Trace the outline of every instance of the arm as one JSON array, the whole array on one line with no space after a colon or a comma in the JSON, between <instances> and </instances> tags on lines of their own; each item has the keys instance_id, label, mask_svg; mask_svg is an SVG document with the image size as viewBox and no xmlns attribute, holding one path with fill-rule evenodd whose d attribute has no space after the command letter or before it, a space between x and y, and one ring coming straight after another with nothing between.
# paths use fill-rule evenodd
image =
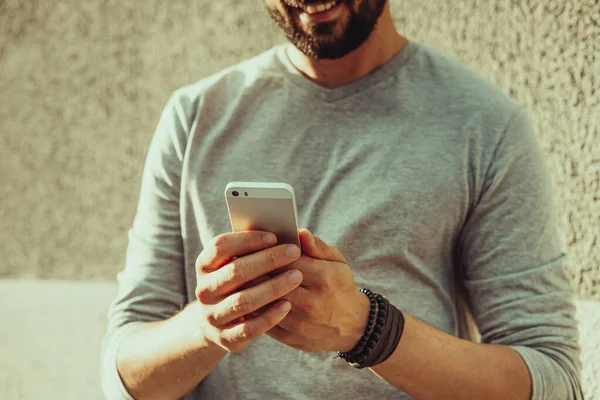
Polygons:
<instances>
[{"instance_id":1,"label":"arm","mask_svg":"<svg viewBox=\"0 0 600 400\"><path fill-rule=\"evenodd\" d=\"M206 245L196 260L196 298L183 311L179 312L189 301L186 295L182 238L180 226L179 201L181 165L189 129L183 99L177 102L173 99L163 114L148 154L136 217L130 235L125 269L119 274L119 294L110 311L108 331L103 341L102 368L102 386L107 399L164 399L179 398L188 393L215 368L227 352L241 351L252 341L281 321L289 311L289 303L279 299L300 284L302 276L291 271L257 283L257 279L294 261L301 254L297 248L290 254L284 245L275 246L276 236L258 231L250 231L222 234ZM246 289L247 282L256 282Z\"/></svg>"},{"instance_id":2,"label":"arm","mask_svg":"<svg viewBox=\"0 0 600 400\"><path fill-rule=\"evenodd\" d=\"M474 343L448 335L407 315L404 335L391 357L371 370L396 387L419 399L534 399L581 400L578 334L572 288L564 267L559 231L557 226L551 181L542 152L525 113L520 109L508 123L484 169L480 193L464 225L457 243L454 269L460 272L483 343ZM292 312L268 333L274 339L302 351L348 351L357 344L367 325L370 301L355 288L351 269L338 249L325 243L304 229L300 234L304 256L290 266L299 269L305 276L302 286L287 296L293 306Z\"/></svg>"},{"instance_id":3,"label":"arm","mask_svg":"<svg viewBox=\"0 0 600 400\"><path fill-rule=\"evenodd\" d=\"M463 278L475 319L482 336L482 344L468 342L443 333L411 317L406 317L405 333L393 355L385 362L373 368L373 372L419 399L446 398L582 399L579 374L578 339L572 288L565 270L551 182L544 156L524 111L520 110L511 120L499 141L485 178L481 195L461 234L457 260L463 269Z\"/></svg>"},{"instance_id":4,"label":"arm","mask_svg":"<svg viewBox=\"0 0 600 400\"><path fill-rule=\"evenodd\" d=\"M119 347L117 366L126 388L133 397L139 399L177 399L188 393L214 369L228 352L204 339L199 327L199 302L194 302L177 315L167 320L138 324L124 337Z\"/></svg>"},{"instance_id":5,"label":"arm","mask_svg":"<svg viewBox=\"0 0 600 400\"><path fill-rule=\"evenodd\" d=\"M508 347L496 345L475 343L455 337L432 327L417 319L405 314L405 326L402 338L395 352L383 363L371 368L374 373L391 384L420 400L433 399L478 399L501 400L505 399L526 400L530 398L531 383L527 367L519 355Z\"/></svg>"},{"instance_id":6,"label":"arm","mask_svg":"<svg viewBox=\"0 0 600 400\"><path fill-rule=\"evenodd\" d=\"M242 351L251 341L260 336L281 321L290 309L288 302L278 300L283 296L299 286L302 276L294 271L279 274L271 279L258 279L294 261L301 254L297 246L292 254L285 250L290 246L282 245L271 247L275 242L265 242L264 233L256 230L219 235L201 253L196 262L198 284L196 288L197 301L192 302L185 310L169 320L134 325L120 344L117 359L118 370L128 391L137 398L162 399L179 398L188 393L218 365L227 352ZM244 287L250 282L254 282L252 286Z\"/></svg>"},{"instance_id":7,"label":"arm","mask_svg":"<svg viewBox=\"0 0 600 400\"><path fill-rule=\"evenodd\" d=\"M186 323L193 320L193 306L187 307L183 312L178 313L187 304L184 273L183 247L180 228L179 201L181 166L189 129L186 110L182 110L183 101L174 95L164 110L149 149L143 175L140 196L136 216L130 232L125 268L119 275L119 293L109 312L109 326L103 342L102 361L102 384L105 395L112 399L130 399L132 394L142 399L147 390L162 398L180 397L196 385L218 362L222 356L222 352L209 350L200 338L198 323ZM182 336L190 341L181 341Z\"/></svg>"}]
</instances>

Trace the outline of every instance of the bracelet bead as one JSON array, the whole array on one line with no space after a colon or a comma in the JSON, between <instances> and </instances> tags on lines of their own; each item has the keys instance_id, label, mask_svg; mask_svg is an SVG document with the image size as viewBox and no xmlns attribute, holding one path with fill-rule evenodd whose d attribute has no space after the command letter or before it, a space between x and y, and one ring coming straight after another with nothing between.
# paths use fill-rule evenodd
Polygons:
<instances>
[{"instance_id":1,"label":"bracelet bead","mask_svg":"<svg viewBox=\"0 0 600 400\"><path fill-rule=\"evenodd\" d=\"M363 354L364 356L363 362L367 357L368 355L364 355L367 350L369 355L372 352L373 346L369 350L367 347L369 341L369 337L373 334L373 330L376 326L377 313L379 310L379 303L375 300L375 296L369 289L361 289L360 292L368 296L370 303L369 317L366 329L363 335L354 348L346 352L337 352L338 356L348 362L356 362L356 357L362 358Z\"/></svg>"},{"instance_id":2,"label":"bracelet bead","mask_svg":"<svg viewBox=\"0 0 600 400\"><path fill-rule=\"evenodd\" d=\"M364 288L359 291L368 297L370 302L369 311L369 317L365 331L355 347L347 352L338 352L338 355L354 367L360 369L377 365L386 360L395 350L402 335L404 326L404 318L401 312L386 300L382 295L374 293L368 289Z\"/></svg>"}]
</instances>

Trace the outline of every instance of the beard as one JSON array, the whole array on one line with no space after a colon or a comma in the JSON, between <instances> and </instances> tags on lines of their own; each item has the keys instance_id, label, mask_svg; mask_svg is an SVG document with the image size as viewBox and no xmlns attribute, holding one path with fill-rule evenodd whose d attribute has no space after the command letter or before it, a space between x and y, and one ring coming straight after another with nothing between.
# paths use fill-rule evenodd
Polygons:
<instances>
[{"instance_id":1,"label":"beard","mask_svg":"<svg viewBox=\"0 0 600 400\"><path fill-rule=\"evenodd\" d=\"M317 3L317 1L305 0L275 0L280 2L284 10L283 14L277 7L267 7L268 12L272 19L280 26L288 40L303 53L314 60L329 59L339 59L359 48L369 37L374 29L385 7L387 0L338 0L338 3L344 3L347 10L344 16L333 21L311 24L305 24L300 19L300 5L308 5Z\"/></svg>"}]
</instances>

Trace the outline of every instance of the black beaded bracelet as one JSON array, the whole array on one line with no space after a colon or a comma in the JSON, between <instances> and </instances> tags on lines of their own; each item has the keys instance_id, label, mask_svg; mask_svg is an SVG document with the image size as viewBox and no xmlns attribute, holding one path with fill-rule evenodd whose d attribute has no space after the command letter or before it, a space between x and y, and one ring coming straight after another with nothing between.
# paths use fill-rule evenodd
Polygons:
<instances>
[{"instance_id":1,"label":"black beaded bracelet","mask_svg":"<svg viewBox=\"0 0 600 400\"><path fill-rule=\"evenodd\" d=\"M368 296L370 301L370 310L369 319L367 326L363 335L355 347L347 352L338 352L338 355L346 361L352 364L358 364L365 360L373 351L383 329L385 322L386 309L383 297L374 293L368 289L364 288L359 291Z\"/></svg>"},{"instance_id":2,"label":"black beaded bracelet","mask_svg":"<svg viewBox=\"0 0 600 400\"><path fill-rule=\"evenodd\" d=\"M392 305L388 303L389 310L388 315L388 320L386 324L381 336L386 339L384 339L378 342L373 352L374 356L367 359L364 361L365 366L375 366L387 360L394 352L398 345L403 333L404 325L404 317L401 311Z\"/></svg>"},{"instance_id":3,"label":"black beaded bracelet","mask_svg":"<svg viewBox=\"0 0 600 400\"><path fill-rule=\"evenodd\" d=\"M347 360L351 365L359 369L368 366L365 361L371 358L383 334L386 323L388 312L388 306L386 301L380 294L375 294L374 297L377 303L377 313L373 330L369 337L365 346L359 354Z\"/></svg>"},{"instance_id":4,"label":"black beaded bracelet","mask_svg":"<svg viewBox=\"0 0 600 400\"><path fill-rule=\"evenodd\" d=\"M404 324L404 317L400 311L379 294L375 294L368 289L359 290L370 298L371 305L368 324L362 337L353 349L345 353L338 352L338 355L354 367L360 369L374 366L383 362L394 352L399 342L403 332Z\"/></svg>"}]
</instances>

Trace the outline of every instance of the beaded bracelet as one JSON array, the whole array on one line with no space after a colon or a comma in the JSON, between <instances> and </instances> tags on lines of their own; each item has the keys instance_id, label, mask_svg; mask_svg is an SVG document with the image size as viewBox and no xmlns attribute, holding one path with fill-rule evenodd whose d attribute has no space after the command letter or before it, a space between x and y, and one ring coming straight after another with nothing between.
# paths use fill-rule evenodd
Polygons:
<instances>
[{"instance_id":1,"label":"beaded bracelet","mask_svg":"<svg viewBox=\"0 0 600 400\"><path fill-rule=\"evenodd\" d=\"M404 325L404 318L402 313L394 306L388 303L389 311L387 320L383 331L381 335L382 339L377 344L372 353L374 357L370 357L364 361L364 366L374 366L383 362L392 355L397 347L403 333Z\"/></svg>"},{"instance_id":2,"label":"beaded bracelet","mask_svg":"<svg viewBox=\"0 0 600 400\"><path fill-rule=\"evenodd\" d=\"M374 293L367 289L361 289L360 291L368 296L371 303L368 325L362 337L354 348L348 352L342 353L338 352L338 355L354 367L360 369L374 366L383 362L395 351L403 332L404 324L404 318L401 312L387 301L383 296Z\"/></svg>"},{"instance_id":3,"label":"beaded bracelet","mask_svg":"<svg viewBox=\"0 0 600 400\"><path fill-rule=\"evenodd\" d=\"M338 352L338 355L346 361L352 364L361 363L360 359L364 361L373 350L375 346L376 342L379 338L385 322L385 309L382 297L365 288L360 290L360 292L368 296L370 303L370 310L369 319L364 334L354 348L347 352Z\"/></svg>"},{"instance_id":4,"label":"beaded bracelet","mask_svg":"<svg viewBox=\"0 0 600 400\"><path fill-rule=\"evenodd\" d=\"M382 337L385 341L384 331L388 314L388 305L385 299L381 295L377 294L374 297L377 303L377 315L375 321L375 325L363 349L358 355L347 360L353 367L361 369L370 366L366 361L371 358L377 345Z\"/></svg>"}]
</instances>

